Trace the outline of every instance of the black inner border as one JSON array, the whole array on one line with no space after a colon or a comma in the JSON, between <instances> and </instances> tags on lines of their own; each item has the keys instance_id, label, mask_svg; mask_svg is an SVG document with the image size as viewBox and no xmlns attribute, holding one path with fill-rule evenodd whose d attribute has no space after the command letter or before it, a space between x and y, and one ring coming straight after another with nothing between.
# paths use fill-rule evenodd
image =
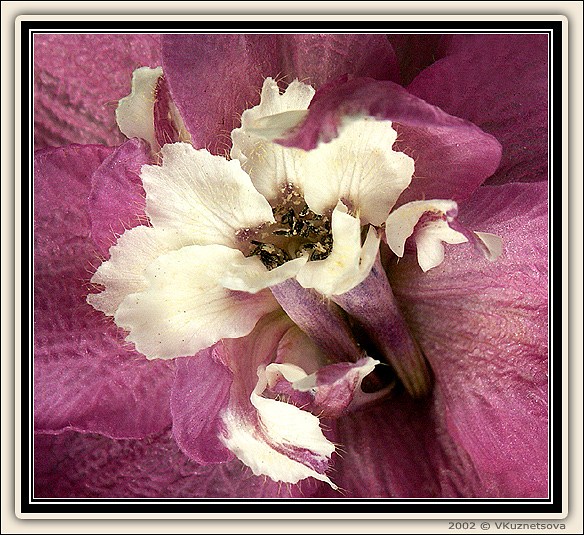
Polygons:
<instances>
[{"instance_id":1,"label":"black inner border","mask_svg":"<svg viewBox=\"0 0 584 535\"><path fill-rule=\"evenodd\" d=\"M32 481L28 462L32 455L28 445L33 433L30 418L30 378L32 357L31 324L32 283L29 279L27 252L32 255L32 242L22 249L23 280L28 282L21 287L22 299L23 351L21 355L22 398L21 405L22 452L20 509L22 513L52 514L73 513L139 513L147 515L161 513L242 513L247 514L270 513L333 513L339 515L357 513L441 513L495 514L500 513L558 513L562 511L562 489L563 485L562 452L563 448L561 384L562 376L562 344L559 338L550 347L550 401L549 408L554 427L549 433L550 461L550 496L546 499L341 499L149 499L31 499ZM499 20L461 21L359 21L352 25L344 21L289 21L297 28L284 30L274 29L278 21L243 21L249 30L231 21L51 21L21 21L21 84L23 96L20 114L22 152L21 156L22 174L19 178L22 185L22 236L30 236L32 221L28 203L33 193L27 191L32 165L29 153L33 136L33 122L28 105L33 77L32 53L31 44L34 33L311 33L321 32L336 33L546 33L550 36L549 131L553 131L553 142L550 146L550 163L555 153L549 176L557 176L550 183L550 203L554 184L562 183L562 118L561 114L562 72L562 23L558 21L503 21ZM552 258L561 263L561 240L552 240L553 221L550 216L550 284L548 292L551 299L553 265ZM553 309L561 325L561 292L555 292L556 305ZM561 195L557 194L556 216L561 217ZM550 301L550 325L549 334L551 342L552 306ZM554 225L561 233L561 222ZM557 112L552 116L553 107Z\"/></svg>"}]
</instances>

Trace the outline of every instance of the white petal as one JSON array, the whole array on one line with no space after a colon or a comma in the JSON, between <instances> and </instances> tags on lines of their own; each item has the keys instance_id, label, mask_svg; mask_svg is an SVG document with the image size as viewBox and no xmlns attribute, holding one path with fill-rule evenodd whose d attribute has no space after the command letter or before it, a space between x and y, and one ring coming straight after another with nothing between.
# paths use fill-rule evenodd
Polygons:
<instances>
[{"instance_id":1,"label":"white petal","mask_svg":"<svg viewBox=\"0 0 584 535\"><path fill-rule=\"evenodd\" d=\"M332 213L332 224L333 244L332 251L326 259L318 261L311 261L301 268L297 276L298 281L304 288L313 288L326 296L343 294L361 283L368 275L375 260L380 240L372 226L362 247L360 220L348 214L345 206L340 202Z\"/></svg>"},{"instance_id":2,"label":"white petal","mask_svg":"<svg viewBox=\"0 0 584 535\"><path fill-rule=\"evenodd\" d=\"M228 409L223 416L225 428L222 438L225 445L245 464L250 467L255 475L265 475L276 481L294 484L310 476L336 487L327 476L315 470L311 465L323 465L327 463L336 447L323 434L317 417L292 405L272 399L260 397L267 385L266 372L260 368L258 372L259 378L257 385L250 397L251 402L257 411L257 424L252 420L244 418L235 411Z\"/></svg>"},{"instance_id":3,"label":"white petal","mask_svg":"<svg viewBox=\"0 0 584 535\"><path fill-rule=\"evenodd\" d=\"M256 188L269 200L276 199L285 185L289 183L299 185L303 174L302 163L306 156L306 152L299 149L282 147L264 138L278 136L284 131L299 123L304 117L309 104L314 94L314 89L310 86L294 80L281 95L277 83L269 77L263 84L260 105L245 111L242 115L242 127L234 130L231 135L233 143L231 157L240 161L243 169L249 174Z\"/></svg>"},{"instance_id":4,"label":"white petal","mask_svg":"<svg viewBox=\"0 0 584 535\"><path fill-rule=\"evenodd\" d=\"M139 226L127 231L119 237L117 244L110 249L110 259L101 264L92 278L91 283L106 286L101 293L88 295L87 302L107 315L113 316L118 307L127 295L144 290L149 285L144 275L145 269L158 257L187 245L182 237L175 229L157 229L143 226Z\"/></svg>"},{"instance_id":5,"label":"white petal","mask_svg":"<svg viewBox=\"0 0 584 535\"><path fill-rule=\"evenodd\" d=\"M444 259L444 251L443 242L451 244L458 244L467 242L468 240L463 234L451 228L446 220L441 219L429 222L421 227L415 236L415 240L417 251L417 258L421 269L425 272L441 264Z\"/></svg>"},{"instance_id":6,"label":"white petal","mask_svg":"<svg viewBox=\"0 0 584 535\"><path fill-rule=\"evenodd\" d=\"M392 212L387 218L385 231L387 242L392 251L399 257L403 257L406 239L413 234L416 225L423 214L427 212L436 212L442 214L458 209L455 201L447 200L430 200L428 201L414 201L403 205Z\"/></svg>"},{"instance_id":7,"label":"white petal","mask_svg":"<svg viewBox=\"0 0 584 535\"><path fill-rule=\"evenodd\" d=\"M448 223L453 220L457 210L457 202L450 200L430 200L428 201L414 201L401 206L390 214L386 221L385 233L388 245L397 256L402 257L404 253L406 240L413 234L414 230L420 219L425 214L431 214L435 217L422 224L416 231L415 240L418 257L418 263L424 272L440 264L444 258L444 250L442 242L457 244L469 241L463 234L451 228Z\"/></svg>"},{"instance_id":8,"label":"white petal","mask_svg":"<svg viewBox=\"0 0 584 535\"><path fill-rule=\"evenodd\" d=\"M236 234L238 230L257 227L265 222L274 222L270 205L262 195L254 188L248 175L241 169L238 161L229 161L219 156L215 156L204 150L195 150L189 143L166 144L161 150L163 161L161 166L143 166L141 175L146 193L146 212L154 226L175 228L186 235L194 237L197 243L202 245L211 244L236 245Z\"/></svg>"},{"instance_id":9,"label":"white petal","mask_svg":"<svg viewBox=\"0 0 584 535\"><path fill-rule=\"evenodd\" d=\"M129 138L135 137L144 139L149 142L154 151L158 150L159 146L156 140L154 124L154 116L155 92L158 80L163 74L162 67L153 68L143 67L135 70L132 77L132 89L130 94L119 101L116 111L116 120L121 132Z\"/></svg>"},{"instance_id":10,"label":"white petal","mask_svg":"<svg viewBox=\"0 0 584 535\"><path fill-rule=\"evenodd\" d=\"M329 143L320 145L315 149L307 153L305 167L306 178L302 184L305 198L310 208L315 212L321 214L335 207L339 199L351 208L351 212L359 216L363 224L382 225L400 194L410 183L414 168L414 161L404 153L392 151L392 147L397 135L390 121L378 121L371 118L354 119L342 129L340 135Z\"/></svg>"},{"instance_id":11,"label":"white petal","mask_svg":"<svg viewBox=\"0 0 584 535\"><path fill-rule=\"evenodd\" d=\"M226 272L221 280L221 284L226 288L233 290L243 291L251 293L255 293L261 290L275 285L295 276L301 268L307 262L308 258L304 257L293 259L274 269L268 270L257 256L245 257L242 255L241 259L234 262Z\"/></svg>"},{"instance_id":12,"label":"white petal","mask_svg":"<svg viewBox=\"0 0 584 535\"><path fill-rule=\"evenodd\" d=\"M486 250L484 252L488 260L494 261L502 254L503 250L503 243L500 237L496 235L489 233L475 231L474 233L476 237L481 241L484 246Z\"/></svg>"},{"instance_id":13,"label":"white petal","mask_svg":"<svg viewBox=\"0 0 584 535\"><path fill-rule=\"evenodd\" d=\"M279 307L268 291L255 294L240 293L222 287L220 281L229 265L240 259L242 252L219 245L200 246L192 245L159 257L145 270L144 276L148 284L147 288L138 293L128 295L120 305L115 315L116 324L129 331L128 340L134 342L138 351L150 358L169 358L192 355L223 338L238 338L250 333L260 317Z\"/></svg>"}]
</instances>

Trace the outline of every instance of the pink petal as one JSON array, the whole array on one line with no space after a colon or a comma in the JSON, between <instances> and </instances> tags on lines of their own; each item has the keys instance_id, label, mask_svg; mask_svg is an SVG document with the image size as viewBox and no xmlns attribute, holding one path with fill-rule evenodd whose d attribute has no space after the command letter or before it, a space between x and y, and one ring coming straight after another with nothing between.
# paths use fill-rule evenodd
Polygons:
<instances>
[{"instance_id":1,"label":"pink petal","mask_svg":"<svg viewBox=\"0 0 584 535\"><path fill-rule=\"evenodd\" d=\"M118 100L130 93L132 70L142 66L160 66L160 53L159 36L143 34L37 34L34 38L34 88L35 148L63 145L74 143L101 143L113 146L124 141L124 136L119 132L115 119L115 111Z\"/></svg>"},{"instance_id":2,"label":"pink petal","mask_svg":"<svg viewBox=\"0 0 584 535\"><path fill-rule=\"evenodd\" d=\"M145 195L140 176L141 165L152 163L148 144L138 139L132 139L117 148L103 163L93 175L88 207L91 220L91 236L101 254L109 258L108 250L116 241L116 237L128 229L145 222Z\"/></svg>"},{"instance_id":3,"label":"pink petal","mask_svg":"<svg viewBox=\"0 0 584 535\"><path fill-rule=\"evenodd\" d=\"M233 378L229 369L214 358L216 352L221 350L221 341L214 346L199 352L196 356L177 359L176 376L172 389L171 406L173 421L173 434L181 450L192 460L201 464L217 463L231 460L234 456L220 441L219 436L222 426L221 413L227 406Z\"/></svg>"},{"instance_id":4,"label":"pink petal","mask_svg":"<svg viewBox=\"0 0 584 535\"><path fill-rule=\"evenodd\" d=\"M217 465L201 466L190 460L180 451L170 432L166 431L143 440L114 440L98 435L69 432L58 436L36 435L34 450L34 497L104 498L269 498L310 497L320 485L312 481L305 481L291 488L254 475L237 460Z\"/></svg>"},{"instance_id":5,"label":"pink petal","mask_svg":"<svg viewBox=\"0 0 584 535\"><path fill-rule=\"evenodd\" d=\"M513 184L495 187L482 187L461 210L460 220L469 227L499 235L504 241L504 253L495 263L473 253L471 245L465 244L448 248L444 263L423 275L412 259L405 258L390 268L390 280L409 324L433 369L439 394L436 411L445 419L445 430L469 455L480 477L482 494L509 497L544 497L547 492L548 433L547 428L548 333L547 222L547 184Z\"/></svg>"},{"instance_id":6,"label":"pink petal","mask_svg":"<svg viewBox=\"0 0 584 535\"><path fill-rule=\"evenodd\" d=\"M34 386L35 429L40 432L54 433L69 429L103 433L113 437L141 437L161 430L170 424L169 394L173 373L172 363L150 362L124 345L122 336L114 325L85 302L93 267L99 262L99 256L90 238L90 225L87 200L90 192L92 175L114 150L106 147L73 145L63 149L48 149L38 152L35 157L34 228L34 339L35 355Z\"/></svg>"},{"instance_id":7,"label":"pink petal","mask_svg":"<svg viewBox=\"0 0 584 535\"><path fill-rule=\"evenodd\" d=\"M253 35L174 35L163 36L163 68L174 100L182 116L196 148L207 148L213 153L224 153L230 146L229 133L240 124L239 118L242 112L258 102L259 91L265 78L271 76L289 83L296 78L317 86L345 74L387 79L395 77L397 72L395 57L391 46L382 35Z\"/></svg>"},{"instance_id":8,"label":"pink petal","mask_svg":"<svg viewBox=\"0 0 584 535\"><path fill-rule=\"evenodd\" d=\"M445 36L438 34L389 34L388 39L394 48L399 65L400 73L400 81L401 85L407 86L420 72L439 58L438 53L440 43L443 41Z\"/></svg>"},{"instance_id":9,"label":"pink petal","mask_svg":"<svg viewBox=\"0 0 584 535\"><path fill-rule=\"evenodd\" d=\"M334 465L336 472L335 481L342 490L343 496L349 498L400 497L435 497L440 495L438 475L428 454L425 442L434 438L430 412L424 403L416 402L406 396L388 399L376 407L350 414L336 421L336 439L341 446L341 453L335 460ZM327 497L334 497L335 493L323 486L318 496Z\"/></svg>"},{"instance_id":10,"label":"pink petal","mask_svg":"<svg viewBox=\"0 0 584 535\"><path fill-rule=\"evenodd\" d=\"M432 104L439 106L447 112L471 121L498 139L504 148L501 165L497 173L489 182L495 184L513 181L538 181L547 179L548 113L548 44L546 35L508 35L455 35L443 44L443 52L446 56L425 69L407 88L410 92Z\"/></svg>"},{"instance_id":11,"label":"pink petal","mask_svg":"<svg viewBox=\"0 0 584 535\"><path fill-rule=\"evenodd\" d=\"M398 204L425 198L464 200L489 176L496 170L499 163L501 148L496 139L482 131L473 124L448 114L409 93L400 86L388 81L376 81L365 77L329 85L316 94L310 106L307 118L295 131L279 142L284 145L298 147L309 150L315 147L319 141L328 142L336 136L343 117L353 115L366 114L377 118L395 121L399 137L393 148L407 154L415 160L415 171L411 184L399 198Z\"/></svg>"}]
</instances>

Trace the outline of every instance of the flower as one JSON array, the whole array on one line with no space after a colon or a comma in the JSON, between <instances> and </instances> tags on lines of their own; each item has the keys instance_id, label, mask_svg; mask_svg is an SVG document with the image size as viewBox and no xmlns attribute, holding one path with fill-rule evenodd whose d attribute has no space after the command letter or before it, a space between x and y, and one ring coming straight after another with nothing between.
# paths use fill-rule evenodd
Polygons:
<instances>
[{"instance_id":1,"label":"flower","mask_svg":"<svg viewBox=\"0 0 584 535\"><path fill-rule=\"evenodd\" d=\"M403 242L387 233L388 246L403 257L398 263L390 255L342 292L326 292L341 306L360 317L376 347L392 344L377 322L390 310L402 332L409 331L426 356L435 379L431 399L414 399L421 360L399 365L412 349L391 347L388 358L409 395L398 388L383 402L344 414L373 363L359 360L322 378L303 365L329 357L315 332L316 345L276 310L261 304L257 322L249 335L222 341L194 356L168 361L148 361L122 343L117 329L80 304L86 291L76 281L97 247L106 256L112 230L125 236L153 234L158 225L148 206L148 185L145 210L154 227L144 226L144 199L139 176L142 165L154 165L149 144L132 139L119 147L74 146L38 152L36 161L35 396L39 456L46 449L62 461L67 452L82 452L70 463L85 463L87 447L103 452L105 465L115 458L123 470L100 470L100 477L112 477L105 486L89 475L81 488L62 471L52 475L48 453L38 467L37 488L42 495L56 479L52 492L73 495L141 495L246 496L279 495L278 487L248 474L233 482L233 452L257 473L258 469L242 445L250 436L221 435L220 429L233 420L258 428L257 413L281 456L283 444L296 444L276 420L280 410L291 411L290 421L305 418L298 429L313 429L313 441L283 454L325 481L331 441L316 428L309 412L263 395L266 389L292 398L311 392L298 386L314 373L322 405L330 409L331 436L346 449L343 457L334 457L335 483L351 496L540 496L546 493L546 246L546 194L541 135L546 45L529 36L457 36L443 40L440 59L421 72L406 89L385 80L396 75L390 44L380 36L167 36L163 48L163 67L171 95L194 145L218 152L217 131L231 121L230 110L240 113L263 69L275 69L283 60L290 75L311 76L319 89L302 123L291 135L270 129L259 132L266 138L275 135L280 145L311 149L321 140L331 141L344 125L340 118L361 114L394 121L399 132L395 149L415 159L415 175L390 216L404 223ZM489 245L489 233L502 236L506 251L495 264L481 259L464 245L448 248L440 266L441 246L425 256L423 244L437 244L427 225ZM461 227L454 225L452 204L416 228L414 212L427 213L420 200L433 198L459 202ZM289 489L290 494L336 495L334 488L300 477L301 485ZM388 285L396 298L368 311L372 283ZM477 110L466 101L469 84L476 84L477 72L489 82L497 72L497 92L487 84L473 87L473 95L489 104ZM500 186L479 186L498 167L498 143L467 120L486 126L503 144L503 165L490 181ZM138 244L130 264L159 247L174 247L170 238ZM340 49L347 52L319 69L313 58ZM162 170L172 150L191 151L183 144L162 147L162 165L144 169ZM293 298L282 307L306 331ZM540 59L527 65L514 59L517 47ZM269 278L291 261L269 271L252 258L240 255ZM341 385L353 384L348 396L337 408L339 376ZM512 68L516 78L509 94L500 78ZM413 229L417 255L401 247ZM338 194L327 201L327 208L356 220L337 206ZM171 424L176 445L198 464L189 464L166 434ZM513 103L519 102L530 110L529 125ZM502 111L494 109L493 96L509 99ZM147 466L163 458L163 465L145 478ZM67 429L101 434L84 440ZM461 120L421 100L419 96L466 120ZM124 460L140 447L140 462ZM517 92L518 75L531 83ZM497 52L488 62L483 56L486 47ZM486 230L478 239L464 228ZM344 81L337 78L346 72L360 77ZM367 215L358 224L381 223ZM518 440L526 435L534 438L529 447ZM533 154L523 154L520 145L533 147ZM309 460L299 457L301 451L311 451ZM225 75L235 64L240 72ZM474 59L473 72L464 69ZM223 461L216 469L204 466ZM155 307L157 297L145 302Z\"/></svg>"}]
</instances>

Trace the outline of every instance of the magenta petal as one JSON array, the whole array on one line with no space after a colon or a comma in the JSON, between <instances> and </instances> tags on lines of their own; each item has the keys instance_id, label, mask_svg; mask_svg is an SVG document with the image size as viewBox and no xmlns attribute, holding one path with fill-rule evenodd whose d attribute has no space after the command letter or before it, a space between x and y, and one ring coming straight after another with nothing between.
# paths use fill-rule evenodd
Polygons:
<instances>
[{"instance_id":1,"label":"magenta petal","mask_svg":"<svg viewBox=\"0 0 584 535\"><path fill-rule=\"evenodd\" d=\"M389 34L388 38L394 49L398 61L400 72L400 83L405 86L411 82L422 70L436 61L440 45L444 39L445 36L438 34Z\"/></svg>"},{"instance_id":2,"label":"magenta petal","mask_svg":"<svg viewBox=\"0 0 584 535\"><path fill-rule=\"evenodd\" d=\"M335 481L343 490L343 495L348 498L403 497L434 497L440 494L438 475L426 448L426 440L432 437L431 415L429 411L424 405L405 397L393 398L374 408L350 414L339 419L336 425L337 434L336 439L342 446L342 453L335 460L336 477ZM323 487L319 495L323 497L334 497L335 493Z\"/></svg>"},{"instance_id":3,"label":"magenta petal","mask_svg":"<svg viewBox=\"0 0 584 535\"><path fill-rule=\"evenodd\" d=\"M166 431L142 440L114 440L98 435L69 432L56 436L36 436L34 448L34 497L101 498L266 498L310 497L319 486L311 481L304 481L292 488L255 476L237 460L217 465L201 466L192 461L180 451L170 432Z\"/></svg>"},{"instance_id":4,"label":"magenta petal","mask_svg":"<svg viewBox=\"0 0 584 535\"><path fill-rule=\"evenodd\" d=\"M233 454L225 448L219 437L222 426L221 413L226 407L229 401L229 394L233 379L231 372L213 357L218 348L214 346L199 352L196 356L177 359L176 377L172 388L171 405L173 420L173 434L181 450L191 459L201 464L207 464L227 461L233 458Z\"/></svg>"},{"instance_id":5,"label":"magenta petal","mask_svg":"<svg viewBox=\"0 0 584 535\"><path fill-rule=\"evenodd\" d=\"M409 91L452 114L469 120L497 138L503 146L503 155L500 168L495 176L488 181L493 184L514 181L538 181L547 179L548 113L548 44L546 35L455 35L445 43L444 52L446 56L423 71L408 87Z\"/></svg>"},{"instance_id":6,"label":"magenta petal","mask_svg":"<svg viewBox=\"0 0 584 535\"><path fill-rule=\"evenodd\" d=\"M117 148L103 163L93 175L88 207L91 220L91 235L101 255L107 256L109 248L115 244L117 236L121 234L127 229L145 222L145 195L140 176L141 165L152 163L149 144L137 139L132 139Z\"/></svg>"},{"instance_id":7,"label":"magenta petal","mask_svg":"<svg viewBox=\"0 0 584 535\"><path fill-rule=\"evenodd\" d=\"M278 140L282 145L302 148L308 150L315 148L319 141L328 142L336 136L344 116L366 114L377 118L394 121L399 138L393 149L406 153L415 160L415 170L412 182L399 199L398 204L426 198L451 199L457 201L467 199L478 186L497 169L501 154L501 147L497 140L469 122L452 116L409 93L403 87L388 81L377 81L365 78L358 78L324 88L322 93L317 92L309 108L308 117L299 127L284 139Z\"/></svg>"},{"instance_id":8,"label":"magenta petal","mask_svg":"<svg viewBox=\"0 0 584 535\"><path fill-rule=\"evenodd\" d=\"M132 71L143 66L155 67L160 65L160 53L159 36L143 34L35 34L34 39L34 96L35 148L64 145L72 143L102 143L108 145L116 145L126 140L118 129L115 119L117 101L130 93Z\"/></svg>"},{"instance_id":9,"label":"magenta petal","mask_svg":"<svg viewBox=\"0 0 584 535\"><path fill-rule=\"evenodd\" d=\"M392 286L413 331L433 369L443 401L438 410L445 419L445 428L455 442L466 450L480 476L484 494L512 497L544 497L547 493L548 433L547 428L548 331L547 259L547 183L482 187L461 210L460 219L471 228L496 234L503 238L504 252L496 262L490 262L473 253L470 245L449 246L444 263L423 275L413 260L405 258L391 268Z\"/></svg>"},{"instance_id":10,"label":"magenta petal","mask_svg":"<svg viewBox=\"0 0 584 535\"><path fill-rule=\"evenodd\" d=\"M393 50L388 41L382 35L253 35L174 35L163 36L163 68L173 99L179 110L196 148L207 148L213 153L222 153L230 148L229 133L239 125L241 113L258 102L258 96L265 77L281 78L288 84L296 78L318 86L341 75L349 74L387 79L396 76L397 70Z\"/></svg>"},{"instance_id":11,"label":"magenta petal","mask_svg":"<svg viewBox=\"0 0 584 535\"><path fill-rule=\"evenodd\" d=\"M144 357L126 347L117 328L85 301L93 265L99 262L98 255L91 240L87 201L90 191L92 174L114 149L96 146L70 146L62 149L48 149L38 152L35 157L34 210L34 395L35 431L53 433L68 429L102 433L114 437L141 437L161 430L170 424L169 393L173 375L172 363L147 361Z\"/></svg>"}]
</instances>

